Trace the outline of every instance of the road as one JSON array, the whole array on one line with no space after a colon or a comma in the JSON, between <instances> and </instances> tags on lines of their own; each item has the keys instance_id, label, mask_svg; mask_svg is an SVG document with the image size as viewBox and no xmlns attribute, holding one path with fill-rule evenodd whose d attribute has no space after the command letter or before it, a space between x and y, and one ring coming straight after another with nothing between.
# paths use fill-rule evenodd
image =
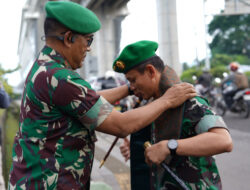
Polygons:
<instances>
[{"instance_id":1,"label":"road","mask_svg":"<svg viewBox=\"0 0 250 190\"><path fill-rule=\"evenodd\" d=\"M250 118L246 119L241 119L238 115L230 113L226 113L224 119L228 126L233 140L234 148L231 153L226 153L216 156L217 162L220 172L222 179L223 189L228 190L250 190L249 184L250 176L250 147L249 149L250 141Z\"/></svg>"},{"instance_id":2,"label":"road","mask_svg":"<svg viewBox=\"0 0 250 190\"><path fill-rule=\"evenodd\" d=\"M250 118L246 119L241 119L238 115L230 113L226 113L224 119L230 131L233 140L234 148L231 153L225 153L215 156L216 158L222 180L223 188L225 190L250 190L249 184L250 176L250 164L249 160L250 154ZM130 184L129 163L125 163L119 152L119 145L122 141L120 140L111 153L111 156L107 160L103 168L99 169L100 160L104 157L105 152L107 152L109 147L114 139L114 137L109 135L98 133L98 138L99 140L96 144L96 152L92 176L93 181L102 181L111 186L115 190L130 190Z\"/></svg>"}]
</instances>

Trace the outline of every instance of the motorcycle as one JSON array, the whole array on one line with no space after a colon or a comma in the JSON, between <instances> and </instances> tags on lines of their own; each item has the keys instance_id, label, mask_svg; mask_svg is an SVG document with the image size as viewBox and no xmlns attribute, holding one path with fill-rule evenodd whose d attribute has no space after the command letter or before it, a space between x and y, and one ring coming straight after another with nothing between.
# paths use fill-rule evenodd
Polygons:
<instances>
[{"instance_id":1,"label":"motorcycle","mask_svg":"<svg viewBox=\"0 0 250 190\"><path fill-rule=\"evenodd\" d=\"M229 109L223 97L223 94L227 93L230 89L230 87L229 87L225 89L217 96L215 105L215 109L218 115L224 116L226 112L228 110L234 113L236 113L240 115L240 117L244 118L248 118L250 113L250 90L249 88L237 91L233 97L233 102Z\"/></svg>"},{"instance_id":2,"label":"motorcycle","mask_svg":"<svg viewBox=\"0 0 250 190\"><path fill-rule=\"evenodd\" d=\"M213 107L215 106L216 98L215 98L217 94L217 88L216 88L213 86L206 88L204 87L200 84L196 84L195 87L196 92L200 95L201 95L207 99L209 103L210 106Z\"/></svg>"}]
</instances>

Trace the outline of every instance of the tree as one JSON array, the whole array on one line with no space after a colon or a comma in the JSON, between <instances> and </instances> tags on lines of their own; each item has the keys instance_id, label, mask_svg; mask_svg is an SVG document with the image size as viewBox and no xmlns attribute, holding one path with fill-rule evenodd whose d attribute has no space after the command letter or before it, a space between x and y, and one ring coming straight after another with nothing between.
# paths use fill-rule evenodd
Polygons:
<instances>
[{"instance_id":1,"label":"tree","mask_svg":"<svg viewBox=\"0 0 250 190\"><path fill-rule=\"evenodd\" d=\"M14 72L18 70L21 67L19 66L18 66L14 69L10 69L6 70L2 68L1 63L0 64L0 83L2 83L6 92L7 92L12 99L16 99L20 97L20 95L14 93L13 90L12 86L9 85L7 79L4 78L5 73L6 74L9 74Z\"/></svg>"},{"instance_id":2,"label":"tree","mask_svg":"<svg viewBox=\"0 0 250 190\"><path fill-rule=\"evenodd\" d=\"M196 67L197 66L194 66L184 71L183 72L181 76L181 80L185 82L189 82L190 83L195 84L196 82L193 77L196 77L196 79L202 74L202 70L201 69Z\"/></svg>"},{"instance_id":3,"label":"tree","mask_svg":"<svg viewBox=\"0 0 250 190\"><path fill-rule=\"evenodd\" d=\"M11 102L10 106L6 109L4 109L0 110L0 117L2 141L2 159L4 164L2 166L2 172L4 177L4 181L8 181L8 178L11 165L12 149L14 136L18 130L18 122L20 106L14 101L11 101ZM7 79L4 78L4 75L7 74L17 71L20 67L21 66L17 66L15 69L11 69L7 70L3 69L1 63L0 64L0 81L3 85L5 89L5 90L9 95L11 98L11 100L20 99L20 95L13 92L13 88L9 85ZM6 188L7 190L7 183L5 183Z\"/></svg>"},{"instance_id":4,"label":"tree","mask_svg":"<svg viewBox=\"0 0 250 190\"><path fill-rule=\"evenodd\" d=\"M249 26L250 20L250 14L243 14L245 15L241 15L219 16L215 16L214 18L208 26L208 31L211 36L213 36L213 39L210 45L211 50L213 55L218 53L220 54L224 54L235 55L235 54L248 56L249 59L250 57L250 24Z\"/></svg>"},{"instance_id":5,"label":"tree","mask_svg":"<svg viewBox=\"0 0 250 190\"><path fill-rule=\"evenodd\" d=\"M186 70L190 68L189 67L188 63L184 62L183 64L182 62L183 70L184 71Z\"/></svg>"},{"instance_id":6,"label":"tree","mask_svg":"<svg viewBox=\"0 0 250 190\"><path fill-rule=\"evenodd\" d=\"M236 55L220 54L217 54L213 55L213 56L210 61L211 63L211 68L215 67L219 65L223 65L227 67L228 67L231 62L235 61L239 63L241 65L250 65L250 59L246 56L240 55Z\"/></svg>"}]
</instances>

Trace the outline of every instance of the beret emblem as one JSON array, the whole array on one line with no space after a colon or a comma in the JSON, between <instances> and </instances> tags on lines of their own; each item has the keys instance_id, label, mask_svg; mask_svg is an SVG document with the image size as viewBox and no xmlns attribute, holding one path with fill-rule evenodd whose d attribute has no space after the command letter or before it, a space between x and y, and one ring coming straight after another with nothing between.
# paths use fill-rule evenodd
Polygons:
<instances>
[{"instance_id":1,"label":"beret emblem","mask_svg":"<svg viewBox=\"0 0 250 190\"><path fill-rule=\"evenodd\" d=\"M125 68L125 64L121 61L116 61L116 67L121 70L123 70Z\"/></svg>"}]
</instances>

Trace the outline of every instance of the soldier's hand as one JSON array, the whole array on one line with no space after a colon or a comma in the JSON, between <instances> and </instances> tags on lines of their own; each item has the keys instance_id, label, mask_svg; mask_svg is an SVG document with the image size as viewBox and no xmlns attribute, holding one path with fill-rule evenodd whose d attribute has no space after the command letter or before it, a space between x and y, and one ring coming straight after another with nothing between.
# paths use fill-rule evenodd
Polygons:
<instances>
[{"instance_id":1,"label":"soldier's hand","mask_svg":"<svg viewBox=\"0 0 250 190\"><path fill-rule=\"evenodd\" d=\"M167 147L167 140L163 140L165 141L161 141L158 143L154 144L151 146L146 148L144 153L145 157L145 161L149 166L153 166L151 165L154 164L160 165L166 158L170 153L169 149Z\"/></svg>"},{"instance_id":2,"label":"soldier's hand","mask_svg":"<svg viewBox=\"0 0 250 190\"><path fill-rule=\"evenodd\" d=\"M129 158L130 160L130 142L126 136L124 139L124 142L123 143L120 147L120 151L122 155L125 159L125 163Z\"/></svg>"},{"instance_id":3,"label":"soldier's hand","mask_svg":"<svg viewBox=\"0 0 250 190\"><path fill-rule=\"evenodd\" d=\"M169 108L173 108L177 107L183 103L188 99L195 97L197 95L195 89L193 85L188 83L182 82L184 83L176 84L174 85L170 88L164 93L163 98L165 98L169 105L168 106Z\"/></svg>"}]
</instances>

